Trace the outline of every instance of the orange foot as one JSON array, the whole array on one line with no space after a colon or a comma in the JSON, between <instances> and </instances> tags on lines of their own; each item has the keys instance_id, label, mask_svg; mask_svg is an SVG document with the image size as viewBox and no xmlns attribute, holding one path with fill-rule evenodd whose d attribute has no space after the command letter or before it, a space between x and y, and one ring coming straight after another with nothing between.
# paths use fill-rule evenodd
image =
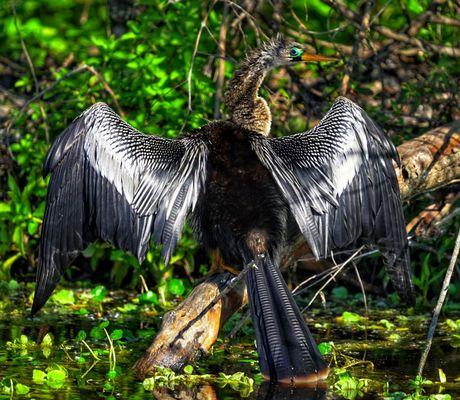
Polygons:
<instances>
[{"instance_id":1,"label":"orange foot","mask_svg":"<svg viewBox=\"0 0 460 400\"><path fill-rule=\"evenodd\" d=\"M234 275L238 275L240 271L231 266L227 265L224 261L220 252L219 249L215 249L210 252L211 263L211 267L207 275L210 276L217 273L221 273L226 271Z\"/></svg>"}]
</instances>

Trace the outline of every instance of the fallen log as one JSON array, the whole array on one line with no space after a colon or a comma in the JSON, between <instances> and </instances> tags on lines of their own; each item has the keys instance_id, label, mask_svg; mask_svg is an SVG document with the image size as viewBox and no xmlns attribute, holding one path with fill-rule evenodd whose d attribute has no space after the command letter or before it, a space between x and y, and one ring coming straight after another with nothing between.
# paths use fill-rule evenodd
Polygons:
<instances>
[{"instance_id":1,"label":"fallen log","mask_svg":"<svg viewBox=\"0 0 460 400\"><path fill-rule=\"evenodd\" d=\"M230 316L247 302L246 290L244 280L242 280L205 313L202 313L206 308L232 280L233 276L227 272L220 274L213 275L195 287L188 297L174 310L169 312L164 315L160 330L151 345L137 362L134 367L140 376L145 376L157 366L167 367L176 370L180 369L184 364L196 360L202 353L206 354L217 338L220 329Z\"/></svg>"},{"instance_id":2,"label":"fallen log","mask_svg":"<svg viewBox=\"0 0 460 400\"><path fill-rule=\"evenodd\" d=\"M146 376L157 366L168 367L177 371L185 364L195 361L202 353L207 353L217 338L220 329L232 314L242 307L247 301L244 281L242 281L226 295L219 299L213 307L201 315L202 312L231 281L229 273L222 273L210 277L195 287L187 299L182 302L175 310L165 314L160 330L151 345L133 367L140 376ZM403 200L407 200L418 194L460 181L460 120L432 130L399 146L398 150L401 160L401 167L396 168L397 175ZM311 258L309 247L302 239L283 251L280 264L281 269L291 266L301 258Z\"/></svg>"},{"instance_id":3,"label":"fallen log","mask_svg":"<svg viewBox=\"0 0 460 400\"><path fill-rule=\"evenodd\" d=\"M456 121L450 124L436 128L418 137L408 141L398 146L398 150L401 160L401 167L396 169L399 184L402 198L407 200L421 193L436 189L440 187L460 181L460 121Z\"/></svg>"}]
</instances>

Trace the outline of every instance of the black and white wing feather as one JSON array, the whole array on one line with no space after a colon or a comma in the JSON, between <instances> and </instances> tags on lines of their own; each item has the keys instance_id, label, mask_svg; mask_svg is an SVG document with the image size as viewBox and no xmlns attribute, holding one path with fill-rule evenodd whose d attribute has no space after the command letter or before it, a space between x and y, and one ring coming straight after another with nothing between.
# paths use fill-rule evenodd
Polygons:
<instances>
[{"instance_id":1,"label":"black and white wing feather","mask_svg":"<svg viewBox=\"0 0 460 400\"><path fill-rule=\"evenodd\" d=\"M359 241L377 244L386 258L386 266L395 287L401 296L409 302L413 301L413 289L409 269L409 257L405 226L398 185L392 161L400 162L396 150L389 139L361 108L346 98L339 97L318 125L309 131L280 138L265 138L258 136L252 137L252 146L262 163L268 168L284 196L302 233L307 240L314 255L318 258L328 257L332 250L352 245Z\"/></svg>"},{"instance_id":2,"label":"black and white wing feather","mask_svg":"<svg viewBox=\"0 0 460 400\"><path fill-rule=\"evenodd\" d=\"M207 154L206 145L198 138L189 137L173 140L143 134L126 123L106 104L97 103L78 117L54 142L45 161L44 172L51 175L47 198L47 205L42 229L35 295L32 313L36 312L42 307L58 282L63 269L90 243L99 238L131 252L142 262L148 248L152 232L156 242L163 245L162 252L167 263L180 235L188 211L194 207L205 179Z\"/></svg>"}]
</instances>

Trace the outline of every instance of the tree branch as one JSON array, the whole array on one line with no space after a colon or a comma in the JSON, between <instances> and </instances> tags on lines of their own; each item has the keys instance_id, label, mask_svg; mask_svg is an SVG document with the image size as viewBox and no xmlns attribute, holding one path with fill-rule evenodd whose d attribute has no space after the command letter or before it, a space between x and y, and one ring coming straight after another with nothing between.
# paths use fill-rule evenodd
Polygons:
<instances>
[{"instance_id":1,"label":"tree branch","mask_svg":"<svg viewBox=\"0 0 460 400\"><path fill-rule=\"evenodd\" d=\"M382 35L399 42L409 44L423 50L429 49L439 54L454 57L460 57L460 48L451 47L435 44L413 37L408 36L407 34L396 32L387 27L371 23L371 25L374 30ZM350 20L359 27L361 26L363 17L349 9L341 0L322 0L322 2L326 4L341 14L346 18Z\"/></svg>"}]
</instances>

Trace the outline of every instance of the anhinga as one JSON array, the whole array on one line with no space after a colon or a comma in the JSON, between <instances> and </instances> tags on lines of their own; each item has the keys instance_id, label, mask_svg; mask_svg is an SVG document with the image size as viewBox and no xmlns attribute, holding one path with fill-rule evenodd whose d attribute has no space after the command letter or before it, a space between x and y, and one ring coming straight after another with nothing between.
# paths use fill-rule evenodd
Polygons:
<instances>
[{"instance_id":1,"label":"anhinga","mask_svg":"<svg viewBox=\"0 0 460 400\"><path fill-rule=\"evenodd\" d=\"M45 173L51 175L41 239L36 289L32 312L36 313L44 304L57 284L63 269L90 243L99 238L136 255L141 262L144 258L152 235L156 243L162 245L162 254L167 264L178 240L187 216L197 237L212 257L215 267L242 267L252 264L246 276L252 318L255 329L261 372L268 380L298 384L325 378L328 369L278 268L279 254L295 232L303 234L316 258L326 258L333 250L357 244L374 244L380 249L394 286L405 300L413 302L413 289L410 277L408 247L398 186L391 160L399 160L395 148L387 137L360 107L344 97L339 97L318 125L309 131L280 138L269 138L271 115L266 101L257 94L267 72L275 67L302 61L329 61L327 57L305 53L300 46L279 36L249 54L230 81L224 101L230 113L230 119L212 122L193 132L173 140L143 134L126 123L104 103L97 103L76 118L52 145L44 165Z\"/></svg>"}]
</instances>

